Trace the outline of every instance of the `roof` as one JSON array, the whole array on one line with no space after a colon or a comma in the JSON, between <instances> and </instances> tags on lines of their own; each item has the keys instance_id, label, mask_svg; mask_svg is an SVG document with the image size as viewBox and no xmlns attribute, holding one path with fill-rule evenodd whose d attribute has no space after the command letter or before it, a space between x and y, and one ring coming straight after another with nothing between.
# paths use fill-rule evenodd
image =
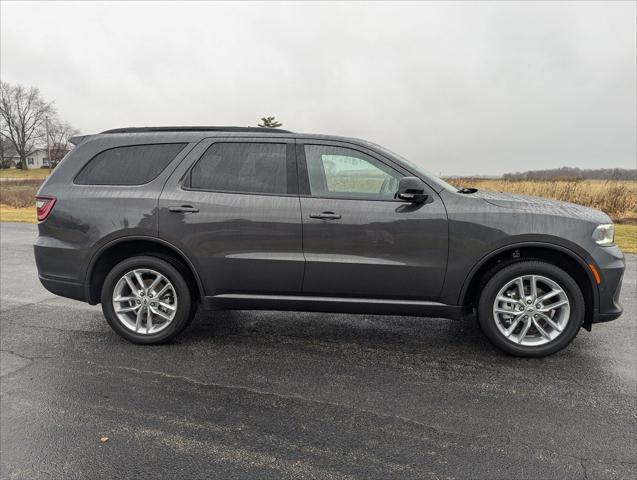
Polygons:
<instances>
[{"instance_id":1,"label":"roof","mask_svg":"<svg viewBox=\"0 0 637 480\"><path fill-rule=\"evenodd\" d=\"M204 131L227 132L239 132L254 133L258 132L265 133L293 133L290 131L276 128L254 127L220 126L165 126L163 127L129 127L112 129L101 132L101 134L135 133L162 132L195 132Z\"/></svg>"},{"instance_id":2,"label":"roof","mask_svg":"<svg viewBox=\"0 0 637 480\"><path fill-rule=\"evenodd\" d=\"M140 135L140 140L155 137L159 135L191 142L196 142L208 136L240 137L249 136L293 138L310 138L319 140L338 141L343 141L371 147L373 144L368 141L354 138L330 135L299 133L276 128L226 126L162 126L158 127L130 127L111 129L95 134L74 136L68 140L76 146L91 138L99 138L103 135L107 137L111 135L113 139L131 135Z\"/></svg>"}]
</instances>

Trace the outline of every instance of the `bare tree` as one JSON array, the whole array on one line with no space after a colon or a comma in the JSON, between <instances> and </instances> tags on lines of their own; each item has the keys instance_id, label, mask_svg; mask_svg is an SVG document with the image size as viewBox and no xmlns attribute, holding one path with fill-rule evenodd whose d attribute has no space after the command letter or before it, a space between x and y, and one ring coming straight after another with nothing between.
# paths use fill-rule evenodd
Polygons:
<instances>
[{"instance_id":1,"label":"bare tree","mask_svg":"<svg viewBox=\"0 0 637 480\"><path fill-rule=\"evenodd\" d=\"M79 130L75 129L68 123L55 118L53 120L49 119L49 127L48 132L49 136L50 156L51 158L49 159L51 168L54 168L62 159L70 149L69 138L79 134Z\"/></svg>"},{"instance_id":2,"label":"bare tree","mask_svg":"<svg viewBox=\"0 0 637 480\"><path fill-rule=\"evenodd\" d=\"M262 117L260 122L263 122L258 124L259 127L270 128L277 128L282 126L283 124L280 122L276 120L274 116L269 116L267 117Z\"/></svg>"},{"instance_id":3,"label":"bare tree","mask_svg":"<svg viewBox=\"0 0 637 480\"><path fill-rule=\"evenodd\" d=\"M16 154L12 141L0 135L0 168L8 168L12 166L13 158Z\"/></svg>"},{"instance_id":4,"label":"bare tree","mask_svg":"<svg viewBox=\"0 0 637 480\"><path fill-rule=\"evenodd\" d=\"M46 102L42 97L37 87L26 88L20 85L11 85L5 82L0 82L0 117L2 121L0 125L0 135L11 140L21 164L22 168L26 169L26 158L35 151L38 145L44 139L44 122L47 115L52 117L56 114L52 102Z\"/></svg>"}]
</instances>

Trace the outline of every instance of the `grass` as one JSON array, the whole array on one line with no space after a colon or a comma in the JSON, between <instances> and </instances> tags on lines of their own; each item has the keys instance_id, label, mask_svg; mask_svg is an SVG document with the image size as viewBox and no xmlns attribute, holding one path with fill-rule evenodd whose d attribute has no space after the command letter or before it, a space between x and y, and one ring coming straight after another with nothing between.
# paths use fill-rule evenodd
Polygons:
<instances>
[{"instance_id":1,"label":"grass","mask_svg":"<svg viewBox=\"0 0 637 480\"><path fill-rule=\"evenodd\" d=\"M37 179L26 178L22 179L17 179L0 181L0 204L15 208L32 207L35 202L35 196L43 180Z\"/></svg>"},{"instance_id":2,"label":"grass","mask_svg":"<svg viewBox=\"0 0 637 480\"><path fill-rule=\"evenodd\" d=\"M41 169L41 168L29 170L24 170L12 168L7 169L0 169L0 179L44 179L49 175L50 171L49 169Z\"/></svg>"},{"instance_id":3,"label":"grass","mask_svg":"<svg viewBox=\"0 0 637 480\"><path fill-rule=\"evenodd\" d=\"M637 254L637 224L616 224L615 237L617 245L621 248L624 253L628 253ZM36 213L34 207L30 207L16 208L0 204L0 221L7 222L36 223Z\"/></svg>"},{"instance_id":4,"label":"grass","mask_svg":"<svg viewBox=\"0 0 637 480\"><path fill-rule=\"evenodd\" d=\"M36 212L35 207L30 207L16 208L1 204L0 205L0 221L5 222L35 223L37 222Z\"/></svg>"},{"instance_id":5,"label":"grass","mask_svg":"<svg viewBox=\"0 0 637 480\"><path fill-rule=\"evenodd\" d=\"M637 253L637 224L616 224L615 229L615 239L617 244L624 253Z\"/></svg>"},{"instance_id":6,"label":"grass","mask_svg":"<svg viewBox=\"0 0 637 480\"><path fill-rule=\"evenodd\" d=\"M624 253L637 253L637 181L570 180L560 179L549 181L509 181L500 179L460 178L449 180L453 185L459 187L475 187L482 190L488 190L544 197L578 204L604 211L616 222L623 222L616 224L616 243Z\"/></svg>"},{"instance_id":7,"label":"grass","mask_svg":"<svg viewBox=\"0 0 637 480\"><path fill-rule=\"evenodd\" d=\"M498 179L482 179L461 178L449 180L456 187L475 187L481 190L487 190L543 197L574 203L604 211L616 222L637 222L637 181L566 180L560 179L549 181L510 181Z\"/></svg>"},{"instance_id":8,"label":"grass","mask_svg":"<svg viewBox=\"0 0 637 480\"><path fill-rule=\"evenodd\" d=\"M473 186L480 189L500 191L545 197L579 204L605 211L616 223L616 242L625 253L637 253L637 181L558 180L552 181L510 181L495 179L463 179L451 179L452 184L459 187ZM36 223L36 217L34 205L34 196L43 180L50 172L46 169L24 170L10 169L0 169L0 221Z\"/></svg>"}]
</instances>

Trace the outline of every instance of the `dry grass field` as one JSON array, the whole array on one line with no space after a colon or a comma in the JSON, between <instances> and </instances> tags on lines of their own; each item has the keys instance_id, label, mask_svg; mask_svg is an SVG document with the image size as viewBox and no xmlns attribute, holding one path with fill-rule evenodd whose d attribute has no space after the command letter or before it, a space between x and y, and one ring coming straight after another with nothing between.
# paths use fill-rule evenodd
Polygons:
<instances>
[{"instance_id":1,"label":"dry grass field","mask_svg":"<svg viewBox=\"0 0 637 480\"><path fill-rule=\"evenodd\" d=\"M27 178L13 178L9 180L0 180L0 204L7 207L20 208L33 206L35 202L34 198L37 191L42 183L43 179Z\"/></svg>"},{"instance_id":2,"label":"dry grass field","mask_svg":"<svg viewBox=\"0 0 637 480\"><path fill-rule=\"evenodd\" d=\"M569 180L537 181L510 181L499 179L462 178L447 179L453 185L459 187L474 187L478 189L544 197L578 204L604 211L616 222L616 242L625 253L637 253L637 181Z\"/></svg>"},{"instance_id":3,"label":"dry grass field","mask_svg":"<svg viewBox=\"0 0 637 480\"><path fill-rule=\"evenodd\" d=\"M9 207L0 203L0 222L36 223L37 219L35 206L19 208Z\"/></svg>"},{"instance_id":4,"label":"dry grass field","mask_svg":"<svg viewBox=\"0 0 637 480\"><path fill-rule=\"evenodd\" d=\"M617 245L621 248L624 253L637 253L637 224L616 224L615 237L615 241Z\"/></svg>"},{"instance_id":5,"label":"dry grass field","mask_svg":"<svg viewBox=\"0 0 637 480\"><path fill-rule=\"evenodd\" d=\"M44 180L51 172L47 169L20 170L12 168L10 169L0 169L0 208L3 213L2 217L2 221L13 221L8 219L9 212L13 209L21 209L29 207L34 207L34 198L37 191Z\"/></svg>"},{"instance_id":6,"label":"dry grass field","mask_svg":"<svg viewBox=\"0 0 637 480\"><path fill-rule=\"evenodd\" d=\"M498 179L488 179L455 178L449 180L452 185L460 187L474 187L479 189L544 197L578 204L604 211L616 222L637 222L637 181L569 180L539 181L510 181Z\"/></svg>"},{"instance_id":7,"label":"dry grass field","mask_svg":"<svg viewBox=\"0 0 637 480\"><path fill-rule=\"evenodd\" d=\"M7 169L0 169L0 179L39 179L41 180L47 177L50 173L50 169L44 169L40 168L38 169L24 170L12 168Z\"/></svg>"},{"instance_id":8,"label":"dry grass field","mask_svg":"<svg viewBox=\"0 0 637 480\"><path fill-rule=\"evenodd\" d=\"M479 189L545 197L575 203L602 210L618 223L616 233L617 242L625 253L637 253L637 181L598 181L594 180L574 181L563 180L547 181L509 181L494 179L463 179L450 179L450 183L459 187L475 187ZM13 169L9 170L0 170L0 221L35 222L34 196L48 171L43 169L24 171Z\"/></svg>"}]
</instances>

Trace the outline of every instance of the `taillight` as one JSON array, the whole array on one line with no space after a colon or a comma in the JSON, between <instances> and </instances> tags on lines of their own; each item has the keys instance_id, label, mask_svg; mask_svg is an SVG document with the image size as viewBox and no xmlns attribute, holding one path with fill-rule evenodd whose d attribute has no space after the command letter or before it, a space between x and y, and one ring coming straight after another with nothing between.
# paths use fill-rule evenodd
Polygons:
<instances>
[{"instance_id":1,"label":"taillight","mask_svg":"<svg viewBox=\"0 0 637 480\"><path fill-rule=\"evenodd\" d=\"M56 202L56 197L48 196L36 196L36 201L37 217L38 221L44 221L48 216L52 210Z\"/></svg>"}]
</instances>

